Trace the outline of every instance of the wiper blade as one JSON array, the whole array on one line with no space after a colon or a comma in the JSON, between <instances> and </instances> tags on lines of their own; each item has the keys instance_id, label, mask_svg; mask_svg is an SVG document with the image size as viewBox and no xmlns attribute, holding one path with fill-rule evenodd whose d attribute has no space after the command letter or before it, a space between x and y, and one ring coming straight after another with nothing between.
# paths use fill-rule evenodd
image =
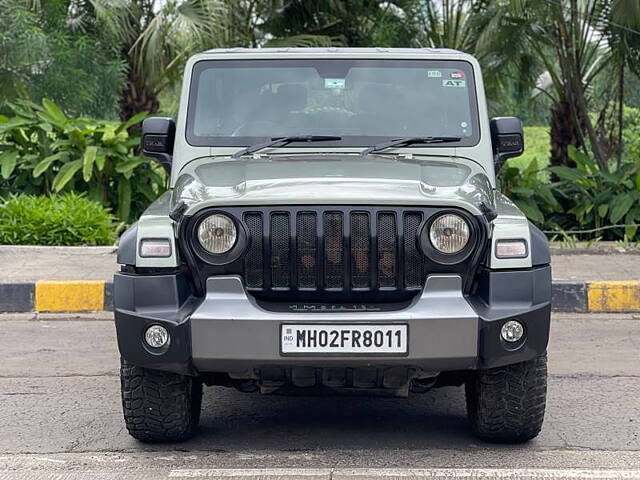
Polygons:
<instances>
[{"instance_id":1,"label":"wiper blade","mask_svg":"<svg viewBox=\"0 0 640 480\"><path fill-rule=\"evenodd\" d=\"M460 141L461 137L431 136L427 137L409 137L399 138L371 146L361 152L363 156L372 153L384 150L388 148L399 146L407 146L413 144L425 144L442 143Z\"/></svg>"},{"instance_id":2,"label":"wiper blade","mask_svg":"<svg viewBox=\"0 0 640 480\"><path fill-rule=\"evenodd\" d=\"M274 146L282 146L296 142L309 142L332 141L342 140L341 136L319 135L298 135L294 136L273 137L269 141L249 146L233 154L231 158L237 158L254 153L262 149Z\"/></svg>"}]
</instances>

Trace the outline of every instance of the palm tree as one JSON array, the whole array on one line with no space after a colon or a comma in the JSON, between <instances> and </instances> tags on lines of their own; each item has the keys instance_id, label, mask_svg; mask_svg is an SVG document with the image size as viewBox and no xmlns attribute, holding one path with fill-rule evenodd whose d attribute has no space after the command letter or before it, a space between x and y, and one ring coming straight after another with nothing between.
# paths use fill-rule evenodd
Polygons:
<instances>
[{"instance_id":1,"label":"palm tree","mask_svg":"<svg viewBox=\"0 0 640 480\"><path fill-rule=\"evenodd\" d=\"M226 0L226 38L225 43L230 46L241 47L251 47L255 48L263 45L265 41L265 33L263 27L266 20L277 14L282 8L282 1L278 0Z\"/></svg>"},{"instance_id":2,"label":"palm tree","mask_svg":"<svg viewBox=\"0 0 640 480\"><path fill-rule=\"evenodd\" d=\"M82 0L77 0L79 11L90 9L101 24L108 28L119 44L128 67L126 83L119 104L121 119L127 119L140 112L156 112L159 107L158 96L161 90L174 83L178 79L185 61L192 52L225 44L225 25L227 9L221 0L91 0L87 3Z\"/></svg>"},{"instance_id":3,"label":"palm tree","mask_svg":"<svg viewBox=\"0 0 640 480\"><path fill-rule=\"evenodd\" d=\"M569 145L589 147L601 170L609 170L608 159L610 155L605 133L609 130L604 121L612 104L605 98L615 92L615 88L609 88L604 92L597 92L594 85L596 80L612 73L611 69L614 64L623 65L627 56L616 56L615 42L610 41L617 30L611 28L613 20L621 15L632 19L628 14L634 8L629 0L496 0L494 15L499 20L500 28L514 31L507 44L496 44L497 37L490 41L493 51L499 51L506 60L516 52L532 51L544 65L544 72L538 72L536 92L552 100L550 125L551 147L550 158L553 165L572 165L567 153ZM600 121L594 122L589 113L597 99L600 110L596 116ZM597 98L601 93L605 94L604 100ZM616 71L613 78L618 78L620 72Z\"/></svg>"},{"instance_id":4,"label":"palm tree","mask_svg":"<svg viewBox=\"0 0 640 480\"><path fill-rule=\"evenodd\" d=\"M397 0L392 2L380 0L290 0L281 2L281 6L272 10L270 15L266 16L262 27L272 38L267 42L266 46L377 46L382 47L405 46L411 44L415 33L408 13L417 0Z\"/></svg>"},{"instance_id":5,"label":"palm tree","mask_svg":"<svg viewBox=\"0 0 640 480\"><path fill-rule=\"evenodd\" d=\"M529 49L524 48L516 49L512 48L514 38L519 35L520 25L514 22L503 22L501 16L504 5L495 0L418 0L408 17L415 23L415 47L450 48L473 54L481 63L485 79L486 93L491 107L500 108L507 98L515 98L520 104L525 101L534 85L535 72L540 71L540 63L535 54Z\"/></svg>"},{"instance_id":6,"label":"palm tree","mask_svg":"<svg viewBox=\"0 0 640 480\"><path fill-rule=\"evenodd\" d=\"M415 11L415 19L419 27L417 42L420 46L436 48L449 48L467 52L475 52L479 33L477 15L481 14L486 2L481 0L443 0L439 1L427 0L419 3Z\"/></svg>"},{"instance_id":7,"label":"palm tree","mask_svg":"<svg viewBox=\"0 0 640 480\"><path fill-rule=\"evenodd\" d=\"M605 30L605 34L612 53L610 72L613 78L617 77L616 93L617 97L616 116L617 130L615 134L615 139L610 139L610 143L617 143L617 162L619 167L622 159L622 153L623 111L625 95L625 86L626 71L629 70L637 76L640 76L640 3L636 0L616 0L611 4L610 21Z\"/></svg>"}]
</instances>

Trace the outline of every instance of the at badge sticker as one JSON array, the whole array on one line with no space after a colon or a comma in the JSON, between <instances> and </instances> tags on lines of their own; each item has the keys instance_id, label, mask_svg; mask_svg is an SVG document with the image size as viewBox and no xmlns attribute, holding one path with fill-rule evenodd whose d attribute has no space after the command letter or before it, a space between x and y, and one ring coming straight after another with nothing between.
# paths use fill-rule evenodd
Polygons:
<instances>
[{"instance_id":1,"label":"at badge sticker","mask_svg":"<svg viewBox=\"0 0 640 480\"><path fill-rule=\"evenodd\" d=\"M464 87L467 85L466 84L465 80L460 80L448 79L442 81L442 86L445 87Z\"/></svg>"},{"instance_id":2,"label":"at badge sticker","mask_svg":"<svg viewBox=\"0 0 640 480\"><path fill-rule=\"evenodd\" d=\"M442 77L442 72L438 70L430 70L427 72L427 76L430 78L437 78Z\"/></svg>"}]
</instances>

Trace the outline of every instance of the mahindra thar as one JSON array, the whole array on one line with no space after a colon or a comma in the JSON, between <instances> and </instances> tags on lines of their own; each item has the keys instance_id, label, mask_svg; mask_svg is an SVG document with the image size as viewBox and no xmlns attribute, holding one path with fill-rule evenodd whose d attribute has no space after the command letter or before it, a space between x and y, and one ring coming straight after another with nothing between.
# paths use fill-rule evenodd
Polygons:
<instances>
[{"instance_id":1,"label":"mahindra thar","mask_svg":"<svg viewBox=\"0 0 640 480\"><path fill-rule=\"evenodd\" d=\"M178 441L190 437L198 426L203 385L234 387L240 391L282 394L361 394L407 396L439 387L464 385L470 430L484 441L521 442L537 436L543 423L547 384L546 355L550 322L551 284L550 255L546 238L496 186L496 176L506 159L522 154L524 146L522 124L515 116L489 119L479 63L471 56L449 49L283 49L214 49L194 56L187 61L177 118L147 118L142 125L142 153L159 161L169 174L169 187L120 238L114 288L115 323L121 359L121 381L124 418L129 434L142 441Z\"/></svg>"}]
</instances>

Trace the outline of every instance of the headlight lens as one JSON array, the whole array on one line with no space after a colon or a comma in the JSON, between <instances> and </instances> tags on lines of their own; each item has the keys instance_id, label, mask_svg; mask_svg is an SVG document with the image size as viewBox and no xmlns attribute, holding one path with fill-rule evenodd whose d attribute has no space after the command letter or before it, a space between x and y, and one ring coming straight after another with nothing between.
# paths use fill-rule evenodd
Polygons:
<instances>
[{"instance_id":1,"label":"headlight lens","mask_svg":"<svg viewBox=\"0 0 640 480\"><path fill-rule=\"evenodd\" d=\"M207 251L213 254L222 254L228 252L235 245L237 238L237 230L235 224L232 219L225 215L221 214L213 214L202 221L198 228L198 240L202 247Z\"/></svg>"},{"instance_id":2,"label":"headlight lens","mask_svg":"<svg viewBox=\"0 0 640 480\"><path fill-rule=\"evenodd\" d=\"M462 251L469 241L470 235L470 229L466 220L460 216L455 214L445 214L437 218L431 225L429 233L429 237L432 245L439 251L446 254L454 254Z\"/></svg>"}]
</instances>

